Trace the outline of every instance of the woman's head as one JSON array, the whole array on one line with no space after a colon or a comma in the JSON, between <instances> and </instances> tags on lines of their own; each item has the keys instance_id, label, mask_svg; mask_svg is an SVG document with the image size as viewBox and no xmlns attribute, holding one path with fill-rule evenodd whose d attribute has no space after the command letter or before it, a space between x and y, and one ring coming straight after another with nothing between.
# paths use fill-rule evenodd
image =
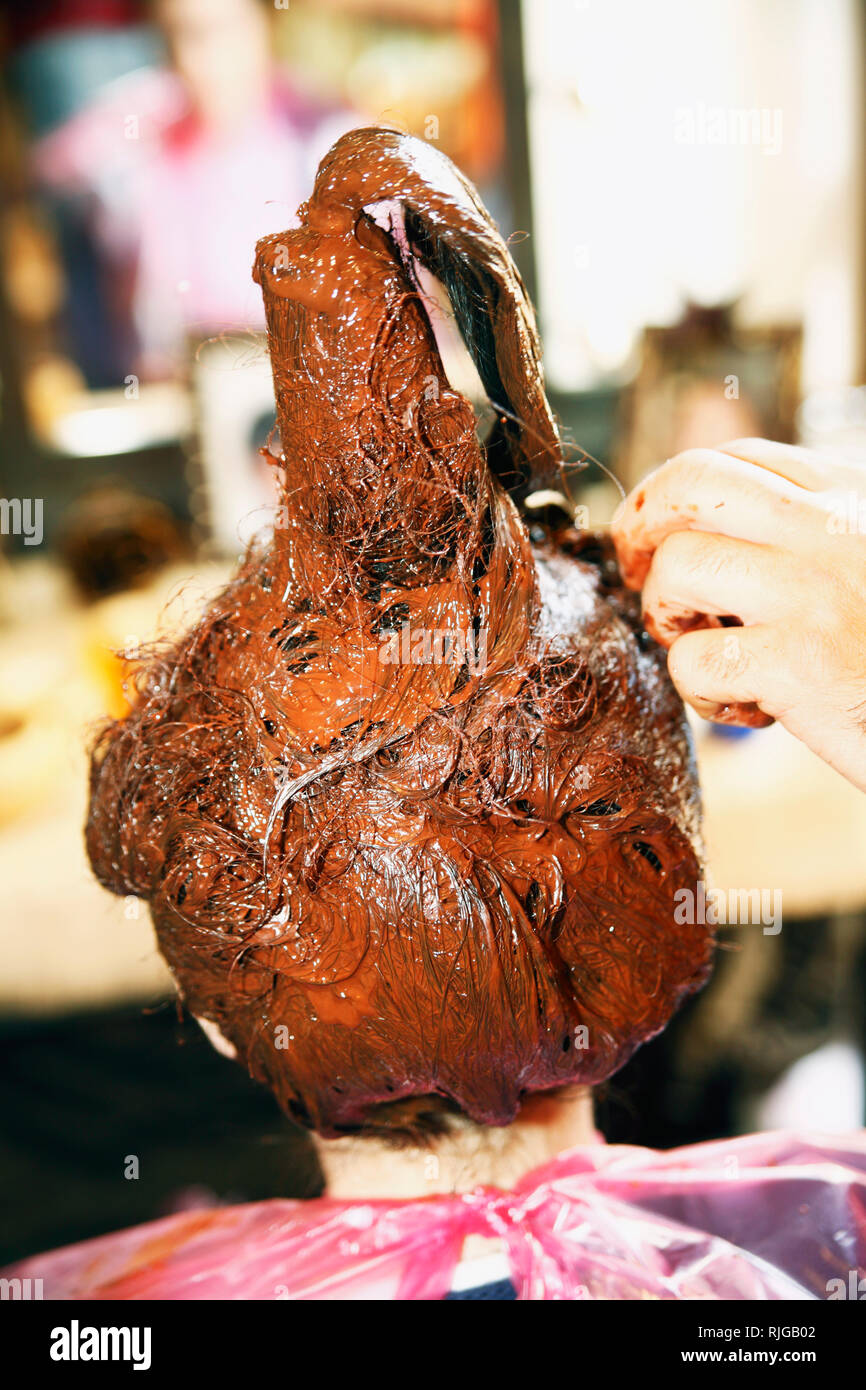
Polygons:
<instances>
[{"instance_id":1,"label":"woman's head","mask_svg":"<svg viewBox=\"0 0 866 1390\"><path fill-rule=\"evenodd\" d=\"M289 1114L331 1136L374 1122L378 1107L414 1097L440 1096L480 1124L508 1124L528 1093L607 1078L706 976L712 947L706 928L676 925L674 893L699 877L697 789L684 720L659 651L647 644L606 546L567 527L530 537L504 484L519 492L557 466L557 436L544 396L531 311L508 253L474 193L442 155L396 132L361 130L342 138L325 160L298 230L259 243L254 271L266 298L277 399L282 493L277 528L187 637L145 673L132 715L107 729L94 753L88 847L95 872L111 889L149 899L161 947L190 1011L214 1023ZM469 349L500 416L488 447L478 444L470 405L449 387L415 283L410 252L446 283ZM364 210L389 198L401 203L406 235L390 236Z\"/></svg>"}]
</instances>

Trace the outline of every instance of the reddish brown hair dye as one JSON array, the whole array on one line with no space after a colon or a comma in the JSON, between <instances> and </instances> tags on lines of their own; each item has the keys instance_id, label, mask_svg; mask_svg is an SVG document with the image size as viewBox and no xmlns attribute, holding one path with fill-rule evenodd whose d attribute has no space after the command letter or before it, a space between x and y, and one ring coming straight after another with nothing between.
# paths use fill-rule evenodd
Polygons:
<instances>
[{"instance_id":1,"label":"reddish brown hair dye","mask_svg":"<svg viewBox=\"0 0 866 1390\"><path fill-rule=\"evenodd\" d=\"M509 1123L527 1092L609 1077L706 977L712 948L706 928L676 925L674 893L700 877L697 787L682 709L604 543L568 528L528 533L513 499L560 466L560 446L542 386L533 315L509 253L471 187L437 150L396 132L359 129L340 139L323 162L299 228L258 244L254 273L265 297L278 409L282 493L278 527L189 634L145 672L133 713L108 728L95 748L87 845L95 873L111 890L149 900L160 945L189 1010L216 1023L287 1111L327 1135L355 1127L380 1103L438 1093L483 1124ZM500 422L487 446L479 445L471 405L449 386L415 279L417 261L441 278ZM388 199L402 208L401 235L386 233L365 210Z\"/></svg>"}]
</instances>

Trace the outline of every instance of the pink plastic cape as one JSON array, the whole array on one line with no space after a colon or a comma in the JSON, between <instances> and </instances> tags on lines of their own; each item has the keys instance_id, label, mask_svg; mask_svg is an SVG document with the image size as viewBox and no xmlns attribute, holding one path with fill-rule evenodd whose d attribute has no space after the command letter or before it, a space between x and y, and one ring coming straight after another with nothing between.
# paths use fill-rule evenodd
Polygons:
<instances>
[{"instance_id":1,"label":"pink plastic cape","mask_svg":"<svg viewBox=\"0 0 866 1390\"><path fill-rule=\"evenodd\" d=\"M269 1300L274 1299L439 1299L448 1292L465 1237L471 1234L502 1238L520 1299L804 1299L850 1297L866 1266L866 1130L851 1136L756 1135L660 1153L633 1147L596 1145L572 1150L530 1174L510 1193L483 1187L468 1194L395 1201L279 1200L189 1212L26 1260L5 1272L7 1277L41 1278L47 1299Z\"/></svg>"}]
</instances>

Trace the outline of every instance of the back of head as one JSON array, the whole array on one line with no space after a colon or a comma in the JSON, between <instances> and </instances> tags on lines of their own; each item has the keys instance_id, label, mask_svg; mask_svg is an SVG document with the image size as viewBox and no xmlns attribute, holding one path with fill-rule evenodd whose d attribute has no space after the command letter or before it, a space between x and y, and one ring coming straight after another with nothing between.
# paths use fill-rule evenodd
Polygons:
<instances>
[{"instance_id":1,"label":"back of head","mask_svg":"<svg viewBox=\"0 0 866 1390\"><path fill-rule=\"evenodd\" d=\"M145 673L132 714L107 728L94 751L87 845L95 873L111 890L149 900L160 944L190 1011L216 1024L253 1075L269 1084L286 1112L328 1136L375 1124L385 1105L431 1095L482 1124L508 1124L528 1093L607 1078L707 975L712 946L706 927L675 924L675 894L700 876L697 788L683 711L604 542L565 526L530 539L513 499L559 466L558 438L543 390L532 312L506 247L471 188L446 158L419 141L388 130L357 130L342 138L324 160L299 229L259 243L254 273L265 295L278 411L282 497L273 541L255 550L194 630ZM442 279L500 423L487 447L478 442L471 405L449 386L414 277L417 260ZM401 235L381 229L367 209L389 200L402 206Z\"/></svg>"}]
</instances>

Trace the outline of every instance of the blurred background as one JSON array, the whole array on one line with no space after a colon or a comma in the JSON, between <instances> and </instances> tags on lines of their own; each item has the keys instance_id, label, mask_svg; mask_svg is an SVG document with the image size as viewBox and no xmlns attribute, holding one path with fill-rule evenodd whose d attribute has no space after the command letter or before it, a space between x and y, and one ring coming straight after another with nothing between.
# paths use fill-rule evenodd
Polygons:
<instances>
[{"instance_id":1,"label":"blurred background","mask_svg":"<svg viewBox=\"0 0 866 1390\"><path fill-rule=\"evenodd\" d=\"M320 158L339 133L361 123L395 124L438 144L475 181L511 246L538 309L550 395L566 441L572 499L585 525L605 525L624 487L677 449L758 432L866 459L866 1L854 0L309 0L36 0L0 9L0 532L0 981L2 1260L197 1204L315 1193L319 1177L306 1143L241 1072L212 1053L194 1023L179 1016L141 904L108 896L91 879L82 850L87 741L101 716L122 714L137 646L186 624L225 578L250 535L268 526L270 478L259 453L274 423L261 301L249 275L256 238L292 225ZM724 925L719 966L710 988L603 1090L598 1119L609 1140L662 1147L764 1127L847 1129L864 1124L866 799L777 728L743 733L701 725L695 730L705 798L710 881L723 889L782 894L783 926Z\"/></svg>"}]
</instances>

